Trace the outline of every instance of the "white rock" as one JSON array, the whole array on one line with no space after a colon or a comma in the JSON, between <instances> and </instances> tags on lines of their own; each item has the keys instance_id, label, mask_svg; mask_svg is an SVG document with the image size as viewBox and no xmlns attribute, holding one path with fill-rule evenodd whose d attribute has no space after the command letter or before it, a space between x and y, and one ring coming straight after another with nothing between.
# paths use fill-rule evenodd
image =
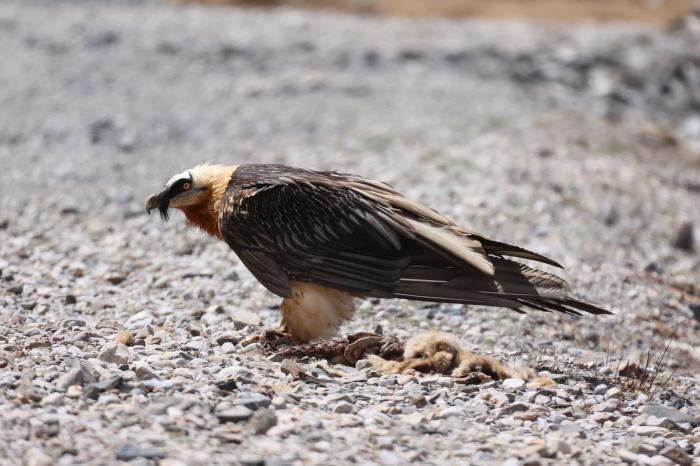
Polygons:
<instances>
[{"instance_id":1,"label":"white rock","mask_svg":"<svg viewBox=\"0 0 700 466\"><path fill-rule=\"evenodd\" d=\"M333 410L333 412L340 414L345 414L353 412L354 407L352 404L345 401L339 401L335 406Z\"/></svg>"},{"instance_id":2,"label":"white rock","mask_svg":"<svg viewBox=\"0 0 700 466\"><path fill-rule=\"evenodd\" d=\"M515 378L511 378L503 380L502 385L503 389L509 391L516 391L524 388L526 384L524 380Z\"/></svg>"},{"instance_id":3,"label":"white rock","mask_svg":"<svg viewBox=\"0 0 700 466\"><path fill-rule=\"evenodd\" d=\"M43 406L59 406L63 405L63 394L59 393L52 393L42 398L40 404Z\"/></svg>"},{"instance_id":4,"label":"white rock","mask_svg":"<svg viewBox=\"0 0 700 466\"><path fill-rule=\"evenodd\" d=\"M113 363L121 365L127 363L129 359L129 351L126 346L109 343L103 346L99 354L98 355L98 359L106 362Z\"/></svg>"},{"instance_id":5,"label":"white rock","mask_svg":"<svg viewBox=\"0 0 700 466\"><path fill-rule=\"evenodd\" d=\"M452 417L459 417L464 416L465 412L463 408L456 406L451 406L440 411L438 415L439 419L446 419Z\"/></svg>"}]
</instances>

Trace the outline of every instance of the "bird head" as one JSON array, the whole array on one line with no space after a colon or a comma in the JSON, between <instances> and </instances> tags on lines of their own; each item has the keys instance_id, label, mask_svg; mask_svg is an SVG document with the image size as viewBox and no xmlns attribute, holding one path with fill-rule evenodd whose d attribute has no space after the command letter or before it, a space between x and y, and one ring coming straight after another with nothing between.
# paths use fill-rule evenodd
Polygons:
<instances>
[{"instance_id":1,"label":"bird head","mask_svg":"<svg viewBox=\"0 0 700 466\"><path fill-rule=\"evenodd\" d=\"M162 191L149 197L146 206L147 213L154 209L158 209L163 220L168 220L168 209L172 207L184 210L189 210L201 207L205 210L209 208L212 201L220 199L228 184L229 179L236 167L210 164L203 164L174 175L166 182Z\"/></svg>"}]
</instances>

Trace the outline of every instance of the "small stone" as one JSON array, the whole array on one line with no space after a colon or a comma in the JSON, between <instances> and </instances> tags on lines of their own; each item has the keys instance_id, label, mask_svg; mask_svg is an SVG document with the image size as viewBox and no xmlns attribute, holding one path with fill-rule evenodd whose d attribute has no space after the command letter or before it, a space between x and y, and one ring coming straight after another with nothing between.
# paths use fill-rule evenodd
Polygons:
<instances>
[{"instance_id":1,"label":"small stone","mask_svg":"<svg viewBox=\"0 0 700 466\"><path fill-rule=\"evenodd\" d=\"M254 432L259 435L265 434L270 428L274 427L277 423L277 417L274 411L270 409L263 408L256 411L253 415L249 422L249 424L253 431Z\"/></svg>"},{"instance_id":2,"label":"small stone","mask_svg":"<svg viewBox=\"0 0 700 466\"><path fill-rule=\"evenodd\" d=\"M530 409L529 408L528 404L520 402L516 402L509 405L505 407L503 411L507 413L511 413L528 411Z\"/></svg>"},{"instance_id":3,"label":"small stone","mask_svg":"<svg viewBox=\"0 0 700 466\"><path fill-rule=\"evenodd\" d=\"M58 378L56 381L56 385L63 390L67 390L70 386L81 385L97 382L97 379L87 364L77 360L74 360L72 369Z\"/></svg>"},{"instance_id":4,"label":"small stone","mask_svg":"<svg viewBox=\"0 0 700 466\"><path fill-rule=\"evenodd\" d=\"M64 395L60 393L50 393L42 398L40 404L43 406L59 406L63 405L63 401Z\"/></svg>"},{"instance_id":5,"label":"small stone","mask_svg":"<svg viewBox=\"0 0 700 466\"><path fill-rule=\"evenodd\" d=\"M124 445L119 448L116 454L116 459L122 461L130 461L137 458L154 459L164 458L167 456L165 451L146 445Z\"/></svg>"},{"instance_id":6,"label":"small stone","mask_svg":"<svg viewBox=\"0 0 700 466\"><path fill-rule=\"evenodd\" d=\"M242 329L248 326L261 326L261 320L260 316L254 313L239 309L232 312L230 316L235 328L238 330Z\"/></svg>"},{"instance_id":7,"label":"small stone","mask_svg":"<svg viewBox=\"0 0 700 466\"><path fill-rule=\"evenodd\" d=\"M235 423L245 421L249 419L254 415L254 411L244 406L238 406L216 412L216 416L219 421L223 423L231 422Z\"/></svg>"},{"instance_id":8,"label":"small stone","mask_svg":"<svg viewBox=\"0 0 700 466\"><path fill-rule=\"evenodd\" d=\"M673 462L667 458L663 456L659 455L654 455L643 461L643 464L651 466L673 466Z\"/></svg>"},{"instance_id":9,"label":"small stone","mask_svg":"<svg viewBox=\"0 0 700 466\"><path fill-rule=\"evenodd\" d=\"M696 303L690 303L688 306L691 311L692 312L695 319L695 320L700 321L700 304Z\"/></svg>"},{"instance_id":10,"label":"small stone","mask_svg":"<svg viewBox=\"0 0 700 466\"><path fill-rule=\"evenodd\" d=\"M674 408L668 407L661 405L653 405L653 404L644 408L643 413L651 416L655 416L658 418L667 418L676 424L690 424L692 427L697 425L694 417L689 414L685 413Z\"/></svg>"},{"instance_id":11,"label":"small stone","mask_svg":"<svg viewBox=\"0 0 700 466\"><path fill-rule=\"evenodd\" d=\"M234 353L236 350L234 344L230 342L225 342L221 347L221 351L224 353L229 354Z\"/></svg>"},{"instance_id":12,"label":"small stone","mask_svg":"<svg viewBox=\"0 0 700 466\"><path fill-rule=\"evenodd\" d=\"M252 410L256 410L262 408L267 408L270 406L271 402L270 398L258 393L248 393L242 395L239 399L236 404L244 406Z\"/></svg>"},{"instance_id":13,"label":"small stone","mask_svg":"<svg viewBox=\"0 0 700 466\"><path fill-rule=\"evenodd\" d=\"M149 326L145 326L140 329L133 337L135 341L142 341L145 343L146 338L153 335L153 331L151 327Z\"/></svg>"},{"instance_id":14,"label":"small stone","mask_svg":"<svg viewBox=\"0 0 700 466\"><path fill-rule=\"evenodd\" d=\"M70 385L66 391L66 397L75 399L81 397L83 392L82 387L81 385Z\"/></svg>"},{"instance_id":15,"label":"small stone","mask_svg":"<svg viewBox=\"0 0 700 466\"><path fill-rule=\"evenodd\" d=\"M463 417L465 413L464 409L456 406L452 406L441 410L438 414L438 418L443 419L447 419L451 417Z\"/></svg>"},{"instance_id":16,"label":"small stone","mask_svg":"<svg viewBox=\"0 0 700 466\"><path fill-rule=\"evenodd\" d=\"M32 448L28 453L26 457L26 466L50 466L55 463L53 459L48 455L42 451L36 448Z\"/></svg>"},{"instance_id":17,"label":"small stone","mask_svg":"<svg viewBox=\"0 0 700 466\"><path fill-rule=\"evenodd\" d=\"M98 359L106 362L118 364L126 364L129 359L129 354L128 350L125 346L121 345L111 344L106 344L102 349L98 355Z\"/></svg>"},{"instance_id":18,"label":"small stone","mask_svg":"<svg viewBox=\"0 0 700 466\"><path fill-rule=\"evenodd\" d=\"M76 296L72 294L67 294L69 295L66 295L64 300L64 304L68 305L72 305L77 303L77 298Z\"/></svg>"},{"instance_id":19,"label":"small stone","mask_svg":"<svg viewBox=\"0 0 700 466\"><path fill-rule=\"evenodd\" d=\"M597 385L594 389L594 393L597 395L604 395L606 394L608 390L608 386L604 384L599 384L601 385Z\"/></svg>"},{"instance_id":20,"label":"small stone","mask_svg":"<svg viewBox=\"0 0 700 466\"><path fill-rule=\"evenodd\" d=\"M691 466L693 461L692 457L680 448L674 445L669 445L661 450L659 453L662 456L667 458L676 464L683 466Z\"/></svg>"},{"instance_id":21,"label":"small stone","mask_svg":"<svg viewBox=\"0 0 700 466\"><path fill-rule=\"evenodd\" d=\"M83 394L86 398L97 399L101 393L112 389L117 388L121 385L122 381L122 377L119 373L109 377L106 377L97 382L88 384L83 387Z\"/></svg>"},{"instance_id":22,"label":"small stone","mask_svg":"<svg viewBox=\"0 0 700 466\"><path fill-rule=\"evenodd\" d=\"M106 276L105 279L110 283L114 285L118 285L122 283L126 280L126 275L118 273L114 273Z\"/></svg>"},{"instance_id":23,"label":"small stone","mask_svg":"<svg viewBox=\"0 0 700 466\"><path fill-rule=\"evenodd\" d=\"M146 337L144 341L145 345L157 345L161 343L161 337L160 337L156 335L150 335Z\"/></svg>"},{"instance_id":24,"label":"small stone","mask_svg":"<svg viewBox=\"0 0 700 466\"><path fill-rule=\"evenodd\" d=\"M553 453L553 457L556 453L560 453L564 455L568 455L572 453L571 445L567 442L560 438L553 438L546 441L546 445L548 450Z\"/></svg>"},{"instance_id":25,"label":"small stone","mask_svg":"<svg viewBox=\"0 0 700 466\"><path fill-rule=\"evenodd\" d=\"M244 353L248 353L252 352L261 351L262 347L260 343L254 342L256 343L253 343L249 344L242 348L241 352Z\"/></svg>"},{"instance_id":26,"label":"small stone","mask_svg":"<svg viewBox=\"0 0 700 466\"><path fill-rule=\"evenodd\" d=\"M640 464L639 455L630 451L626 449L618 449L617 452L618 456L623 462L631 464Z\"/></svg>"},{"instance_id":27,"label":"small stone","mask_svg":"<svg viewBox=\"0 0 700 466\"><path fill-rule=\"evenodd\" d=\"M652 426L632 426L630 430L641 436L646 436L651 437L663 435L669 432L668 430L662 427Z\"/></svg>"},{"instance_id":28,"label":"small stone","mask_svg":"<svg viewBox=\"0 0 700 466\"><path fill-rule=\"evenodd\" d=\"M256 455L248 453L243 453L238 458L238 462L243 466L266 466L266 461L262 458Z\"/></svg>"},{"instance_id":29,"label":"small stone","mask_svg":"<svg viewBox=\"0 0 700 466\"><path fill-rule=\"evenodd\" d=\"M672 245L677 248L685 251L692 252L694 249L694 230L692 222L685 222L680 226L675 235Z\"/></svg>"},{"instance_id":30,"label":"small stone","mask_svg":"<svg viewBox=\"0 0 700 466\"><path fill-rule=\"evenodd\" d=\"M48 338L42 337L32 337L26 341L24 345L25 349L44 348L51 348L51 343Z\"/></svg>"},{"instance_id":31,"label":"small stone","mask_svg":"<svg viewBox=\"0 0 700 466\"><path fill-rule=\"evenodd\" d=\"M218 344L222 346L226 343L230 343L234 345L238 344L241 339L241 338L237 333L229 332L218 336L216 340Z\"/></svg>"},{"instance_id":32,"label":"small stone","mask_svg":"<svg viewBox=\"0 0 700 466\"><path fill-rule=\"evenodd\" d=\"M622 397L622 390L616 387L611 387L613 388L609 388L605 394L606 398L610 399L614 398L616 399Z\"/></svg>"},{"instance_id":33,"label":"small stone","mask_svg":"<svg viewBox=\"0 0 700 466\"><path fill-rule=\"evenodd\" d=\"M141 381L155 379L159 379L157 374L147 363L143 362L136 362L134 369L137 379Z\"/></svg>"},{"instance_id":34,"label":"small stone","mask_svg":"<svg viewBox=\"0 0 700 466\"><path fill-rule=\"evenodd\" d=\"M127 346L132 346L134 343L134 337L133 333L129 330L123 330L115 337L115 341L117 344L121 344Z\"/></svg>"},{"instance_id":35,"label":"small stone","mask_svg":"<svg viewBox=\"0 0 700 466\"><path fill-rule=\"evenodd\" d=\"M602 424L607 421L614 419L615 417L613 414L604 412L598 412L593 414L588 418L595 422Z\"/></svg>"},{"instance_id":36,"label":"small stone","mask_svg":"<svg viewBox=\"0 0 700 466\"><path fill-rule=\"evenodd\" d=\"M237 390L238 386L238 385L235 378L228 378L216 382L216 386L219 390L226 391L233 391Z\"/></svg>"},{"instance_id":37,"label":"small stone","mask_svg":"<svg viewBox=\"0 0 700 466\"><path fill-rule=\"evenodd\" d=\"M354 408L354 406L350 403L346 401L339 401L341 402L337 403L333 409L334 414L335 413L342 414L352 413Z\"/></svg>"},{"instance_id":38,"label":"small stone","mask_svg":"<svg viewBox=\"0 0 700 466\"><path fill-rule=\"evenodd\" d=\"M274 396L271 401L271 405L276 409L284 409L286 406L286 399L280 396Z\"/></svg>"},{"instance_id":39,"label":"small stone","mask_svg":"<svg viewBox=\"0 0 700 466\"><path fill-rule=\"evenodd\" d=\"M526 384L524 380L515 378L511 378L503 380L502 385L503 389L507 391L517 391L525 387Z\"/></svg>"}]
</instances>

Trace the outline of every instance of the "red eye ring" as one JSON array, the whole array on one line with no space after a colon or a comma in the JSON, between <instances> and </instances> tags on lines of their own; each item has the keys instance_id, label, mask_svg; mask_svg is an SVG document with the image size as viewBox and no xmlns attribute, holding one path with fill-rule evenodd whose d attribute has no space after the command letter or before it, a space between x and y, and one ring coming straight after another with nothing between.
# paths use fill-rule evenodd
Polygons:
<instances>
[{"instance_id":1,"label":"red eye ring","mask_svg":"<svg viewBox=\"0 0 700 466\"><path fill-rule=\"evenodd\" d=\"M191 187L191 183L187 182L183 184L182 187L183 190L189 190Z\"/></svg>"}]
</instances>

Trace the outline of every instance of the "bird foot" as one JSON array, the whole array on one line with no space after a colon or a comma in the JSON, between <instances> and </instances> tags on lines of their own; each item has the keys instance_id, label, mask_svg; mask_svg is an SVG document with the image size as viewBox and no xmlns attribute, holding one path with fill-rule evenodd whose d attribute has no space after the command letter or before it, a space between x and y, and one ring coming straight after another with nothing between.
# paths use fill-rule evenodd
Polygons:
<instances>
[{"instance_id":1,"label":"bird foot","mask_svg":"<svg viewBox=\"0 0 700 466\"><path fill-rule=\"evenodd\" d=\"M347 360L355 362L365 357L369 354L376 354L387 359L393 359L401 356L404 348L403 344L395 337L382 335L369 332L361 332L347 336L349 343L345 350L344 355Z\"/></svg>"},{"instance_id":2,"label":"bird foot","mask_svg":"<svg viewBox=\"0 0 700 466\"><path fill-rule=\"evenodd\" d=\"M397 338L368 332L362 332L339 338L315 341L310 343L286 346L283 342L274 346L263 345L265 350L276 353L279 357L288 358L311 358L324 359L332 363L340 363L353 366L358 360L366 358L370 354L377 354L386 359L397 359L403 354L403 345Z\"/></svg>"},{"instance_id":3,"label":"bird foot","mask_svg":"<svg viewBox=\"0 0 700 466\"><path fill-rule=\"evenodd\" d=\"M284 345L289 345L294 343L292 336L288 333L284 327L273 329L265 329L259 332L246 337L242 342L243 346L254 343L259 343L267 350L273 350Z\"/></svg>"}]
</instances>

